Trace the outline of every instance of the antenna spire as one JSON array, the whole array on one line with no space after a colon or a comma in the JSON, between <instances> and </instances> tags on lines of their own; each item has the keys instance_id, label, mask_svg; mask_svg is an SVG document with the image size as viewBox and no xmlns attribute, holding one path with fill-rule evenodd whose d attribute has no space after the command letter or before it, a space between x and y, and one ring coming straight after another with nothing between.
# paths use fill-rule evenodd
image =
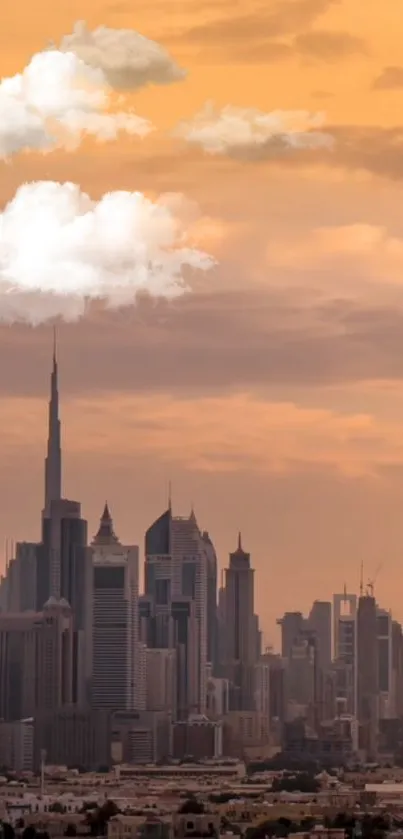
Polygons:
<instances>
[{"instance_id":1,"label":"antenna spire","mask_svg":"<svg viewBox=\"0 0 403 839\"><path fill-rule=\"evenodd\" d=\"M51 502L55 500L60 500L61 496L61 472L62 468L61 443L61 427L59 415L58 369L57 360L57 345L56 326L53 329L53 365L51 374L50 391L50 397L48 411L48 435L47 454L45 462L45 494L44 513L47 518L50 513Z\"/></svg>"},{"instance_id":2,"label":"antenna spire","mask_svg":"<svg viewBox=\"0 0 403 839\"><path fill-rule=\"evenodd\" d=\"M360 597L363 597L364 591L364 565L363 561L361 561L360 572Z\"/></svg>"}]
</instances>

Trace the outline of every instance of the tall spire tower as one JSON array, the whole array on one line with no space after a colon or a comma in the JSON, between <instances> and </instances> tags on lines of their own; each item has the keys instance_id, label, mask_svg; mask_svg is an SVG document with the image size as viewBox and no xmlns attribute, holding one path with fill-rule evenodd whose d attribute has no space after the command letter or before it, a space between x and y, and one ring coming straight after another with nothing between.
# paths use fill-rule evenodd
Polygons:
<instances>
[{"instance_id":1,"label":"tall spire tower","mask_svg":"<svg viewBox=\"0 0 403 839\"><path fill-rule=\"evenodd\" d=\"M53 364L51 376L51 391L49 405L49 424L47 454L45 462L45 493L44 516L49 518L50 512L50 506L52 501L61 499L61 426L59 416L58 368L57 362L56 329L54 329L53 352Z\"/></svg>"}]
</instances>

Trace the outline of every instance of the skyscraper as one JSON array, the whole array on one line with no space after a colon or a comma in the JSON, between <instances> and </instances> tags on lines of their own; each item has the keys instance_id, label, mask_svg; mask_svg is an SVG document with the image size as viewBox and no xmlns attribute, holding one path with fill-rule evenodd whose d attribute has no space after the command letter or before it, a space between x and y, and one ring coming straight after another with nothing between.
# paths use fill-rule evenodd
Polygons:
<instances>
[{"instance_id":1,"label":"skyscraper","mask_svg":"<svg viewBox=\"0 0 403 839\"><path fill-rule=\"evenodd\" d=\"M30 543L19 546L15 570L20 578L18 587L14 586L13 592L15 596L13 605L22 610L28 609L41 610L51 595L60 598L60 569L57 559L57 551L46 546L46 541L49 541L49 524L52 504L61 502L62 486L61 428L59 412L58 369L56 346L56 333L54 333L53 356L52 363L50 396L48 410L48 431L47 452L45 460L44 491L44 502L42 514L42 543ZM29 563L29 584L27 580L26 568L22 568Z\"/></svg>"},{"instance_id":2,"label":"skyscraper","mask_svg":"<svg viewBox=\"0 0 403 839\"><path fill-rule=\"evenodd\" d=\"M91 702L94 708L114 710L138 710L144 707L146 683L140 672L140 653L138 641L138 599L139 589L138 546L122 546L114 531L113 522L106 503L100 522L100 526L91 546L92 561L86 587L85 629L86 641L86 675L89 681Z\"/></svg>"},{"instance_id":3,"label":"skyscraper","mask_svg":"<svg viewBox=\"0 0 403 839\"><path fill-rule=\"evenodd\" d=\"M291 656L291 652L294 644L301 638L306 628L306 620L301 612L288 612L283 615L283 617L277 620L277 624L281 627L281 653L282 657L288 660Z\"/></svg>"},{"instance_id":4,"label":"skyscraper","mask_svg":"<svg viewBox=\"0 0 403 839\"><path fill-rule=\"evenodd\" d=\"M307 622L307 631L314 634L316 640L317 664L320 670L324 674L330 670L332 658L332 645L331 641L332 631L332 606L330 602L316 600L313 604Z\"/></svg>"},{"instance_id":5,"label":"skyscraper","mask_svg":"<svg viewBox=\"0 0 403 839\"><path fill-rule=\"evenodd\" d=\"M331 659L332 645L332 604L329 602L316 600L313 604L306 622L306 629L305 634L310 639L314 647L315 665L315 688L314 692L315 696L315 706L313 715L316 727L318 726L320 721L326 716L326 695L329 682L332 658Z\"/></svg>"},{"instance_id":6,"label":"skyscraper","mask_svg":"<svg viewBox=\"0 0 403 839\"><path fill-rule=\"evenodd\" d=\"M51 391L49 405L49 423L48 434L47 455L45 461L45 489L44 510L43 514L45 518L50 516L50 510L51 502L60 500L62 496L62 466L61 443L61 426L59 416L58 370L56 347L56 335L54 332L53 363L51 378Z\"/></svg>"},{"instance_id":7,"label":"skyscraper","mask_svg":"<svg viewBox=\"0 0 403 839\"><path fill-rule=\"evenodd\" d=\"M224 573L222 569L221 574L221 582L218 590L217 613L217 634L218 638L217 642L218 674L221 677L226 673L226 629L225 606L225 596Z\"/></svg>"},{"instance_id":8,"label":"skyscraper","mask_svg":"<svg viewBox=\"0 0 403 839\"><path fill-rule=\"evenodd\" d=\"M36 655L36 707L42 711L52 711L72 703L73 699L73 618L72 611L68 603L62 599L50 598L43 608L40 627L37 634Z\"/></svg>"},{"instance_id":9,"label":"skyscraper","mask_svg":"<svg viewBox=\"0 0 403 839\"><path fill-rule=\"evenodd\" d=\"M392 650L393 634L392 617L391 613L378 607L377 612L377 637L378 659L378 680L379 702L379 717L382 719L392 718L396 716L395 707L395 698L393 680L393 655Z\"/></svg>"},{"instance_id":10,"label":"skyscraper","mask_svg":"<svg viewBox=\"0 0 403 839\"><path fill-rule=\"evenodd\" d=\"M401 624L393 619L392 624L392 676L393 682L394 704L395 713L397 717L403 717L403 633Z\"/></svg>"},{"instance_id":11,"label":"skyscraper","mask_svg":"<svg viewBox=\"0 0 403 839\"><path fill-rule=\"evenodd\" d=\"M173 720L176 716L177 681L176 672L176 650L167 648L161 649L146 648L146 675L147 697L146 706L148 711L164 711L172 715Z\"/></svg>"},{"instance_id":12,"label":"skyscraper","mask_svg":"<svg viewBox=\"0 0 403 839\"><path fill-rule=\"evenodd\" d=\"M49 405L49 425L47 451L45 462L45 496L42 517L42 539L37 548L36 591L36 607L39 611L51 595L57 599L62 597L68 601L77 600L77 589L78 563L82 558L87 541L87 524L81 517L81 510L79 502L62 498L62 476L61 425L59 415L58 369L55 339L53 351L53 363L51 377L51 391ZM76 612L76 601L70 604ZM78 590L82 590L80 581Z\"/></svg>"},{"instance_id":13,"label":"skyscraper","mask_svg":"<svg viewBox=\"0 0 403 839\"><path fill-rule=\"evenodd\" d=\"M378 637L377 606L375 598L372 594L368 593L360 596L358 603L357 618L357 695L358 720L360 725L360 743L370 756L376 755L379 714L379 704L378 691L379 679L378 656Z\"/></svg>"},{"instance_id":14,"label":"skyscraper","mask_svg":"<svg viewBox=\"0 0 403 839\"><path fill-rule=\"evenodd\" d=\"M339 709L346 713L357 716L357 672L357 594L349 594L346 590L341 594L333 594L334 668L336 680L336 699Z\"/></svg>"},{"instance_id":15,"label":"skyscraper","mask_svg":"<svg viewBox=\"0 0 403 839\"><path fill-rule=\"evenodd\" d=\"M196 667L190 674L190 679L188 683L190 703L190 711L194 713L204 713L206 705L207 674L207 590L208 558L193 509L189 517L172 517L172 557L173 579L173 594L176 601L186 597L191 600L191 608L187 612L189 621L196 620L194 634L197 633L196 650ZM183 615L183 610L180 606L179 612ZM190 645L194 646L193 636Z\"/></svg>"},{"instance_id":16,"label":"skyscraper","mask_svg":"<svg viewBox=\"0 0 403 839\"><path fill-rule=\"evenodd\" d=\"M250 560L250 555L243 550L241 539L241 534L239 534L237 550L230 554L229 566L225 571L225 612L226 634L226 674L232 688L230 701L232 710L255 710L255 667L257 658L256 625L254 610L254 571L251 567Z\"/></svg>"},{"instance_id":17,"label":"skyscraper","mask_svg":"<svg viewBox=\"0 0 403 839\"><path fill-rule=\"evenodd\" d=\"M65 601L51 598L40 612L8 613L0 616L0 718L12 720L35 715L37 711L50 711L71 703L73 684L73 638L71 609Z\"/></svg>"},{"instance_id":18,"label":"skyscraper","mask_svg":"<svg viewBox=\"0 0 403 839\"><path fill-rule=\"evenodd\" d=\"M142 624L147 626L143 630L148 644L156 648L171 648L176 650L177 673L177 712L182 719L190 713L204 713L206 702L207 626L207 597L208 557L205 543L202 537L193 510L189 517L174 517L170 507L147 529L145 541L145 597L141 605Z\"/></svg>"},{"instance_id":19,"label":"skyscraper","mask_svg":"<svg viewBox=\"0 0 403 839\"><path fill-rule=\"evenodd\" d=\"M217 675L218 653L217 620L217 558L214 546L208 532L204 531L202 537L207 559L207 660L211 663L213 675Z\"/></svg>"}]
</instances>

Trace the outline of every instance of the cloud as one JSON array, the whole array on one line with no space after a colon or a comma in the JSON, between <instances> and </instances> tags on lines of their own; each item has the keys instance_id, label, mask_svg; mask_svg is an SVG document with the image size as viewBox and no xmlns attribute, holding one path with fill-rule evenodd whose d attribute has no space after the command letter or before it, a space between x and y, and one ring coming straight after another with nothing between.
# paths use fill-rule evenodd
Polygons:
<instances>
[{"instance_id":1,"label":"cloud","mask_svg":"<svg viewBox=\"0 0 403 839\"><path fill-rule=\"evenodd\" d=\"M338 266L341 276L339 287L343 284L345 289L350 285L354 287L354 279L360 278L367 285L369 281L395 283L401 287L403 282L403 237L392 236L385 227L367 224L356 223L342 226L324 226L313 229L310 234L305 233L300 237L289 239L282 241L277 238L268 248L268 261L271 266L292 268L299 272L305 269L319 268L328 271Z\"/></svg>"},{"instance_id":2,"label":"cloud","mask_svg":"<svg viewBox=\"0 0 403 839\"><path fill-rule=\"evenodd\" d=\"M191 245L183 218L183 198L178 195L163 195L154 203L138 192L110 192L95 202L76 185L69 183L62 184L49 181L26 184L20 188L0 216L0 319L9 322L23 320L35 325L58 315L68 320L76 319L85 313L88 300L103 300L107 306L115 308L132 304L140 293L147 293L151 296L172 298L186 291L183 268L210 269L213 259Z\"/></svg>"},{"instance_id":3,"label":"cloud","mask_svg":"<svg viewBox=\"0 0 403 839\"><path fill-rule=\"evenodd\" d=\"M63 420L66 452L70 456L128 458L142 457L200 472L216 473L232 473L245 470L257 474L286 473L305 466L332 469L349 476L368 475L379 465L383 468L403 462L403 454L400 443L401 434L399 424L377 421L370 413L340 412L322 408L299 406L289 400L262 399L250 392L194 398L188 396L174 397L166 391L155 394L133 394L106 391L63 401ZM4 443L8 447L28 450L41 445L45 423L46 402L34 399L0 399L0 419Z\"/></svg>"},{"instance_id":4,"label":"cloud","mask_svg":"<svg viewBox=\"0 0 403 839\"><path fill-rule=\"evenodd\" d=\"M231 7L231 14L222 15L187 28L181 31L163 33L164 38L169 40L173 44L180 44L182 48L199 48L195 59L201 61L227 62L268 63L302 56L324 61L333 61L357 54L368 54L368 48L364 39L344 31L335 31L323 29L312 30L311 27L334 6L340 4L340 0L270 0L262 6L258 4L246 14L237 14Z\"/></svg>"},{"instance_id":5,"label":"cloud","mask_svg":"<svg viewBox=\"0 0 403 839\"><path fill-rule=\"evenodd\" d=\"M403 88L403 66L387 66L382 71L375 79L372 86L374 90L380 91L383 90L399 90Z\"/></svg>"},{"instance_id":6,"label":"cloud","mask_svg":"<svg viewBox=\"0 0 403 839\"><path fill-rule=\"evenodd\" d=\"M403 454L400 448L400 425L380 424L369 414L336 412L332 410L298 406L291 401L261 400L252 393L243 392L224 397L174 398L168 393L149 395L115 394L112 399L106 394L78 399L66 404L63 413L67 435L66 442L70 450L83 455L88 452L91 433L96 417L99 434L91 439L91 452L100 456L113 451L114 456L147 455L171 463L180 464L187 468L213 473L252 470L256 473L286 472L295 468L296 464L325 464L343 473L353 475L368 474L375 462L393 465L396 461L396 453L399 448L399 462L403 462ZM3 417L2 429L8 425ZM14 434L12 426L8 433Z\"/></svg>"},{"instance_id":7,"label":"cloud","mask_svg":"<svg viewBox=\"0 0 403 839\"><path fill-rule=\"evenodd\" d=\"M305 111L274 111L265 113L256 109L227 106L217 111L212 103L207 103L202 111L195 115L191 121L182 123L175 129L175 135L184 139L191 144L200 146L210 154L226 154L236 157L277 157L295 150L313 150L319 148L332 148L333 140L330 135L318 130L324 123L324 114L311 114Z\"/></svg>"},{"instance_id":8,"label":"cloud","mask_svg":"<svg viewBox=\"0 0 403 839\"><path fill-rule=\"evenodd\" d=\"M64 36L60 44L60 50L64 52L72 52L88 66L102 71L107 81L115 89L135 89L150 84L167 84L181 80L186 76L185 70L179 67L166 50L158 43L143 36L134 30L126 29L117 29L101 26L92 31L88 30L85 22L81 21L76 23L71 34Z\"/></svg>"},{"instance_id":9,"label":"cloud","mask_svg":"<svg viewBox=\"0 0 403 839\"><path fill-rule=\"evenodd\" d=\"M367 54L367 48L364 40L347 32L338 31L314 30L299 34L294 41L295 50L301 55L323 61L333 61L348 57L357 54Z\"/></svg>"},{"instance_id":10,"label":"cloud","mask_svg":"<svg viewBox=\"0 0 403 839\"><path fill-rule=\"evenodd\" d=\"M350 299L340 291L324 287L333 277L311 268L305 271L306 285L292 285L292 275L276 268L279 289L251 289L240 292L193 293L172 301L139 299L137 307L116 312L92 309L87 319L59 329L60 354L63 359L63 391L65 395L93 394L104 390L137 393L163 392L178 396L224 395L236 391L252 391L261 395L303 399L306 393L317 405L317 399L325 401L332 387L350 388L345 405L361 405L356 383L376 383L380 390L383 382L403 382L403 308L399 286L389 292L382 285L382 296L369 297L364 288ZM46 326L33 331L23 326L0 328L0 354L12 360L12 364L0 365L0 394L46 395L46 368L42 361L50 353L51 337ZM311 288L316 278L321 283L321 291ZM334 280L340 276L340 266L336 265ZM146 363L133 364L135 358L146 359Z\"/></svg>"},{"instance_id":11,"label":"cloud","mask_svg":"<svg viewBox=\"0 0 403 839\"><path fill-rule=\"evenodd\" d=\"M233 15L204 22L180 33L174 33L166 36L173 44L177 44L186 49L198 48L195 60L219 63L228 61L246 63L267 63L300 57L322 61L334 62L355 55L369 55L367 42L362 38L343 30L338 31L310 28L337 0L282 0L282 3L271 3L267 9L259 8L246 15Z\"/></svg>"},{"instance_id":12,"label":"cloud","mask_svg":"<svg viewBox=\"0 0 403 839\"><path fill-rule=\"evenodd\" d=\"M199 44L206 48L211 45L216 44L220 46L231 44L235 46L241 46L245 39L260 41L294 34L312 24L334 4L340 0L273 0L269 2L245 14L237 15L231 14L195 25L181 32L179 36L174 34L172 40L179 40L189 43Z\"/></svg>"},{"instance_id":13,"label":"cloud","mask_svg":"<svg viewBox=\"0 0 403 839\"><path fill-rule=\"evenodd\" d=\"M120 132L143 137L152 129L148 122L130 111L109 112L111 104L111 92L102 70L90 67L72 53L63 53L53 49L34 55L21 74L0 81L0 157L6 158L21 151L38 150L44 152L60 147L71 150L76 148L84 135L91 135L99 141L114 140Z\"/></svg>"},{"instance_id":14,"label":"cloud","mask_svg":"<svg viewBox=\"0 0 403 839\"><path fill-rule=\"evenodd\" d=\"M253 160L261 161L265 165L292 169L316 166L360 173L366 173L380 177L400 181L403 177L403 127L398 125L387 128L371 124L363 125L326 123L326 135L333 139L332 151L329 155L329 145L316 146L314 154L306 155L306 149L294 147L291 154L272 154L258 153L257 148L254 155L250 155Z\"/></svg>"},{"instance_id":15,"label":"cloud","mask_svg":"<svg viewBox=\"0 0 403 839\"><path fill-rule=\"evenodd\" d=\"M385 128L374 125L339 125L333 126L329 125L328 130L335 137L336 143L334 155L325 155L316 154L314 162L357 172L366 172L381 177L399 180L403 177L403 128L399 126ZM301 156L299 160L293 159L291 163L306 165Z\"/></svg>"}]
</instances>

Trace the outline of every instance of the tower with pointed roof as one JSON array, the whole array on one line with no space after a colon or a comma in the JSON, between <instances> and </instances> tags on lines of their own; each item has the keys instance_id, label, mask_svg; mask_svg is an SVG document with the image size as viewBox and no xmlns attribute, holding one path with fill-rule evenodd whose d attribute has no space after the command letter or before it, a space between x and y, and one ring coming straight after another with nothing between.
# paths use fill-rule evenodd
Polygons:
<instances>
[{"instance_id":1,"label":"tower with pointed roof","mask_svg":"<svg viewBox=\"0 0 403 839\"><path fill-rule=\"evenodd\" d=\"M105 502L104 510L100 519L100 525L98 530L93 539L92 544L94 546L102 546L120 545L119 540L114 531L112 517L109 510L108 502Z\"/></svg>"},{"instance_id":2,"label":"tower with pointed roof","mask_svg":"<svg viewBox=\"0 0 403 839\"><path fill-rule=\"evenodd\" d=\"M45 461L45 484L44 517L48 517L50 513L51 502L61 500L62 494L62 465L61 442L61 425L59 415L58 367L57 358L56 329L54 330L53 351L53 360L51 376L51 385L48 415L49 419L48 428L48 434L47 453Z\"/></svg>"},{"instance_id":3,"label":"tower with pointed roof","mask_svg":"<svg viewBox=\"0 0 403 839\"><path fill-rule=\"evenodd\" d=\"M138 641L139 564L138 547L123 545L116 535L108 503L106 501L100 520L99 527L92 541L89 551L91 559L86 635L90 640L87 661L87 675L91 688L91 703L95 709L124 710L142 710L145 706L145 653Z\"/></svg>"},{"instance_id":4,"label":"tower with pointed roof","mask_svg":"<svg viewBox=\"0 0 403 839\"><path fill-rule=\"evenodd\" d=\"M62 471L61 426L59 414L59 390L56 330L54 330L50 396L48 412L48 433L47 452L45 462L45 481L44 504L42 514L42 539L36 550L36 582L35 589L36 607L39 612L50 598L63 599L69 603L74 613L74 631L76 635L74 650L75 692L75 701L82 698L81 691L83 687L78 659L81 655L81 644L84 622L85 600L84 596L86 567L85 563L87 548L87 522L81 518L81 506L79 502L62 497Z\"/></svg>"},{"instance_id":5,"label":"tower with pointed roof","mask_svg":"<svg viewBox=\"0 0 403 839\"><path fill-rule=\"evenodd\" d=\"M225 609L226 657L225 670L231 686L231 710L251 711L255 709L255 668L257 661L256 622L254 611L254 572L250 562L250 554L243 550L241 533L239 531L237 548L234 552L230 553L229 566L225 571L225 592L224 597Z\"/></svg>"}]
</instances>

